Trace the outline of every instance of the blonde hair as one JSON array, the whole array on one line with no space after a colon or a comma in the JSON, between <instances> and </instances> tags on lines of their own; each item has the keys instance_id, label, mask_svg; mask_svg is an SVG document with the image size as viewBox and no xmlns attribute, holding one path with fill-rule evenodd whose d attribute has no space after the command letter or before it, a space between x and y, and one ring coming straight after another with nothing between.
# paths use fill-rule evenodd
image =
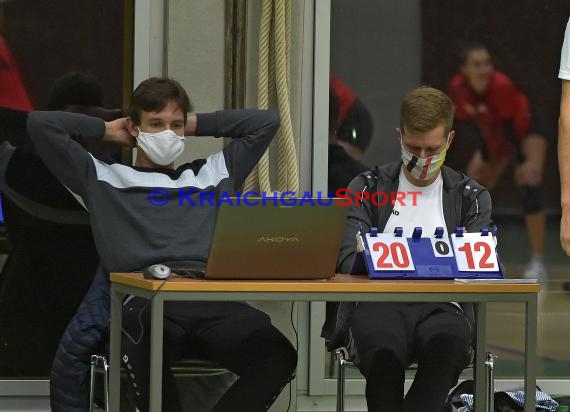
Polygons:
<instances>
[{"instance_id":1,"label":"blonde hair","mask_svg":"<svg viewBox=\"0 0 570 412\"><path fill-rule=\"evenodd\" d=\"M400 128L402 132L406 131L414 133L422 133L430 131L434 129L442 123L444 126L445 136L451 131L453 123L454 113L454 107L452 101L446 94L439 90L428 86L421 86L408 93L402 102L400 112Z\"/></svg>"}]
</instances>

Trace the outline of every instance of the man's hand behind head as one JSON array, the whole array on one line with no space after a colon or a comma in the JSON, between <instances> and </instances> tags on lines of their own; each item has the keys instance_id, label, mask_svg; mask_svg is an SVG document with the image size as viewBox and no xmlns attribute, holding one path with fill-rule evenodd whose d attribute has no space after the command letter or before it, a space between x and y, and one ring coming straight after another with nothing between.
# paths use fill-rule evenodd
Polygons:
<instances>
[{"instance_id":1,"label":"man's hand behind head","mask_svg":"<svg viewBox=\"0 0 570 412\"><path fill-rule=\"evenodd\" d=\"M131 148L136 146L136 139L129 132L127 126L127 118L120 118L110 122L106 122L105 125L106 129L105 134L103 141L115 143L127 147Z\"/></svg>"}]
</instances>

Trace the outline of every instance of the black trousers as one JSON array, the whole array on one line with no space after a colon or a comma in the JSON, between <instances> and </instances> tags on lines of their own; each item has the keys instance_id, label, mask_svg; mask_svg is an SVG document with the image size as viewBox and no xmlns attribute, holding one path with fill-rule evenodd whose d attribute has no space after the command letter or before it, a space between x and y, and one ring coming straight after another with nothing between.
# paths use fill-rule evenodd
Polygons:
<instances>
[{"instance_id":1,"label":"black trousers","mask_svg":"<svg viewBox=\"0 0 570 412\"><path fill-rule=\"evenodd\" d=\"M366 378L366 396L369 412L409 412L442 411L449 390L457 383L460 372L470 363L470 324L459 308L449 303L385 303L361 302L357 306L353 315L351 326L357 365ZM419 365L412 386L404 398L405 369L414 361Z\"/></svg>"},{"instance_id":2,"label":"black trousers","mask_svg":"<svg viewBox=\"0 0 570 412\"><path fill-rule=\"evenodd\" d=\"M297 361L297 353L286 337L275 328L266 314L243 302L183 302L173 301L164 303L163 398L163 411L174 412L182 410L177 389L170 367L171 363L184 357L203 358L213 361L235 373L239 378L226 392L214 408L215 412L238 411L266 411L285 386L294 377ZM123 306L123 329L129 336L123 333L122 358L135 394L138 409L142 412L148 411L149 391L150 323L150 305L145 306L146 300L141 298L133 298Z\"/></svg>"}]
</instances>

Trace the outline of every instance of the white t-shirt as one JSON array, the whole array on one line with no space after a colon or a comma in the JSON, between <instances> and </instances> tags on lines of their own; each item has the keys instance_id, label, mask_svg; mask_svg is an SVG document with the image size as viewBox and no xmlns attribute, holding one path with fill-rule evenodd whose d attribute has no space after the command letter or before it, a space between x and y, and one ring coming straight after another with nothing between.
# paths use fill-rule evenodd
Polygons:
<instances>
[{"instance_id":1,"label":"white t-shirt","mask_svg":"<svg viewBox=\"0 0 570 412\"><path fill-rule=\"evenodd\" d=\"M402 201L396 200L393 211L387 223L383 233L393 233L395 228L399 226L403 228L405 237L411 237L415 227L422 227L422 236L433 236L434 232L437 227L443 227L446 233L447 233L443 210L442 199L443 181L440 173L434 182L425 187L419 187L410 183L405 176L402 170L400 170L398 191L406 194ZM412 192L420 192L414 196L409 194Z\"/></svg>"},{"instance_id":2,"label":"white t-shirt","mask_svg":"<svg viewBox=\"0 0 570 412\"><path fill-rule=\"evenodd\" d=\"M559 79L570 80L570 18L566 27L565 33L564 40L561 53L561 62L560 64Z\"/></svg>"},{"instance_id":3,"label":"white t-shirt","mask_svg":"<svg viewBox=\"0 0 570 412\"><path fill-rule=\"evenodd\" d=\"M393 233L396 227L403 227L404 237L411 237L415 227L422 227L422 237L433 236L437 227L443 227L446 236L447 232L443 210L442 196L443 186L443 180L440 172L436 180L426 187L419 187L410 183L405 176L402 169L400 170L398 191L407 194L401 201L396 201L391 215L384 229L384 233ZM460 305L456 302L450 302L454 305L461 309ZM411 192L421 192L414 195L410 195Z\"/></svg>"}]
</instances>

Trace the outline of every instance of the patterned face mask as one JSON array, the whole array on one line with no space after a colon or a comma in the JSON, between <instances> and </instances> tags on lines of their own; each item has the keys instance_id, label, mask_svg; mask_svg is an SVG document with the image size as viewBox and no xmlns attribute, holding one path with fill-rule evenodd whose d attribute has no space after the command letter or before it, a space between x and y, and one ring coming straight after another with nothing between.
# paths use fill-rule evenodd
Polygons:
<instances>
[{"instance_id":1,"label":"patterned face mask","mask_svg":"<svg viewBox=\"0 0 570 412\"><path fill-rule=\"evenodd\" d=\"M415 179L422 180L428 180L436 176L444 162L449 144L449 135L447 141L445 148L438 154L425 158L418 157L406 150L401 139L402 158L404 166Z\"/></svg>"}]
</instances>

